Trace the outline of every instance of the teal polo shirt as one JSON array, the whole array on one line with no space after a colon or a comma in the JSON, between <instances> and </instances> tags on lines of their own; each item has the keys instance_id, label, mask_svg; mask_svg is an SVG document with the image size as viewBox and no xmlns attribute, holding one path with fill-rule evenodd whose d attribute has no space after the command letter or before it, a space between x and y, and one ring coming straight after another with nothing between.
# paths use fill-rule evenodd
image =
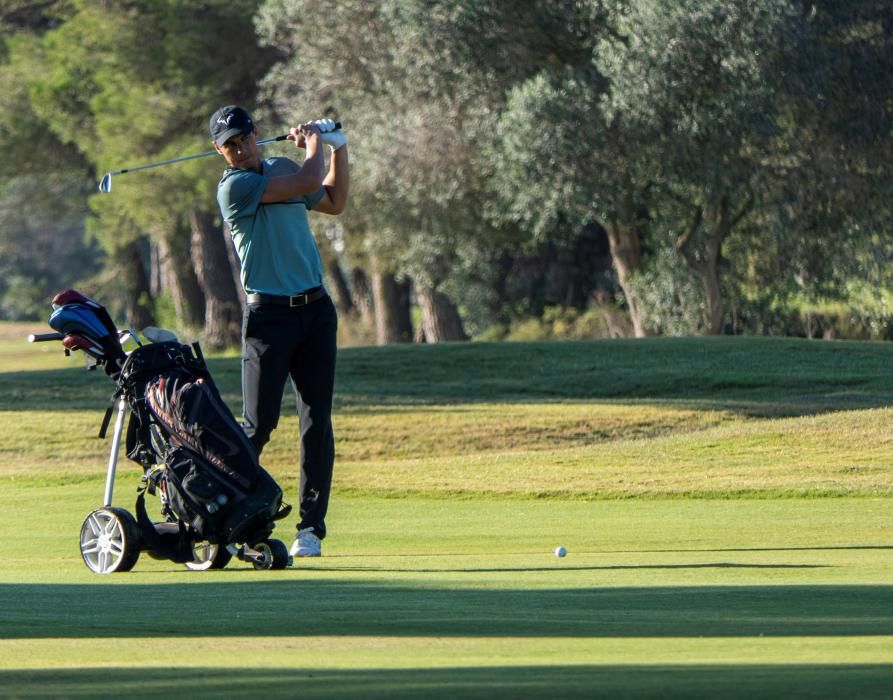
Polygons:
<instances>
[{"instance_id":1,"label":"teal polo shirt","mask_svg":"<svg viewBox=\"0 0 893 700\"><path fill-rule=\"evenodd\" d=\"M241 281L246 292L288 296L323 285L323 266L320 254L308 222L307 212L315 206L325 194L323 188L312 194L293 197L281 202L262 204L260 200L265 190L268 178L293 173L299 170L299 166L288 158L275 157L262 160L262 172L229 168L224 172L217 189L217 199L223 219L230 225L232 238L241 264Z\"/></svg>"}]
</instances>

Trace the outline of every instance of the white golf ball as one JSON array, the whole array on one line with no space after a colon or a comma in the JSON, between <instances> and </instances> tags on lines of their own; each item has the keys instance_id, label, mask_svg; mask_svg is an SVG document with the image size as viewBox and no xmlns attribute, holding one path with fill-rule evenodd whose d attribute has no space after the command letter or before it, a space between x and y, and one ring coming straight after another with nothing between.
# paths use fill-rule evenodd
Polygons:
<instances>
[{"instance_id":1,"label":"white golf ball","mask_svg":"<svg viewBox=\"0 0 893 700\"><path fill-rule=\"evenodd\" d=\"M565 557L567 553L567 549L563 546L560 546L555 549L555 556L560 557Z\"/></svg>"}]
</instances>

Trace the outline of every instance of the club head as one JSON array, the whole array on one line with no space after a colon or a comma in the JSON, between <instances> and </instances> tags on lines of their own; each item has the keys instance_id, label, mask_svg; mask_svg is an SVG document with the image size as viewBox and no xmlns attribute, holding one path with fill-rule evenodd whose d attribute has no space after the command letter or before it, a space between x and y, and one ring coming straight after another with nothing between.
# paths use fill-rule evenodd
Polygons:
<instances>
[{"instance_id":1,"label":"club head","mask_svg":"<svg viewBox=\"0 0 893 700\"><path fill-rule=\"evenodd\" d=\"M73 334L68 334L63 339L63 345L67 350L72 351L80 350L97 359L104 359L104 353L102 347L95 342L81 335Z\"/></svg>"},{"instance_id":2,"label":"club head","mask_svg":"<svg viewBox=\"0 0 893 700\"><path fill-rule=\"evenodd\" d=\"M108 193L111 192L111 180L112 178L111 173L106 173L101 180L98 187L100 192Z\"/></svg>"},{"instance_id":3,"label":"club head","mask_svg":"<svg viewBox=\"0 0 893 700\"><path fill-rule=\"evenodd\" d=\"M142 335L152 343L170 342L172 341L179 342L178 336L171 331L167 329L152 326L142 329Z\"/></svg>"}]
</instances>

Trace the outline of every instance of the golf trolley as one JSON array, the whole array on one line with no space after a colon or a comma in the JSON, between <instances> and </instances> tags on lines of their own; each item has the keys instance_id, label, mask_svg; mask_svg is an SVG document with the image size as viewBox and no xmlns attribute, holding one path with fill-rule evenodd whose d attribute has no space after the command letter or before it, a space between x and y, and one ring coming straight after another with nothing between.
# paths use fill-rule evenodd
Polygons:
<instances>
[{"instance_id":1,"label":"golf trolley","mask_svg":"<svg viewBox=\"0 0 893 700\"><path fill-rule=\"evenodd\" d=\"M222 569L234 556L258 569L283 569L292 563L287 546L271 536L276 521L289 515L291 507L282 503L282 491L274 479L259 465L255 449L224 403L212 381L198 343L183 346L171 332L160 329L144 329L145 345L133 330L117 330L107 311L98 303L71 289L55 295L49 325L57 332L30 335L30 342L61 341L67 355L80 350L88 357L88 370L102 367L117 386L98 435L105 438L111 419L115 417L102 506L87 514L80 531L80 552L88 569L101 574L132 570L143 551L155 558L182 563L191 570ZM128 457L143 467L134 513L112 504L118 457L123 442ZM152 521L145 506L146 494L158 496L163 521ZM138 347L128 354L121 345L131 339Z\"/></svg>"}]
</instances>

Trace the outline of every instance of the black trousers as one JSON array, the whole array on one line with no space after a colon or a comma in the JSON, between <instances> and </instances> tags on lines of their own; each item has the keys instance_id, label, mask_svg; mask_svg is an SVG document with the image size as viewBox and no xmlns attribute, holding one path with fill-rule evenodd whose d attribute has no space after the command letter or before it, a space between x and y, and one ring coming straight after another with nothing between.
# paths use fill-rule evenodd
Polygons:
<instances>
[{"instance_id":1,"label":"black trousers","mask_svg":"<svg viewBox=\"0 0 893 700\"><path fill-rule=\"evenodd\" d=\"M284 305L248 305L243 321L242 380L244 429L260 454L278 423L285 381L290 377L294 388L300 425L299 529L312 527L316 535L322 539L326 533L325 519L330 495L334 461L334 437L331 421L336 358L337 312L329 296L295 309Z\"/></svg>"}]
</instances>

